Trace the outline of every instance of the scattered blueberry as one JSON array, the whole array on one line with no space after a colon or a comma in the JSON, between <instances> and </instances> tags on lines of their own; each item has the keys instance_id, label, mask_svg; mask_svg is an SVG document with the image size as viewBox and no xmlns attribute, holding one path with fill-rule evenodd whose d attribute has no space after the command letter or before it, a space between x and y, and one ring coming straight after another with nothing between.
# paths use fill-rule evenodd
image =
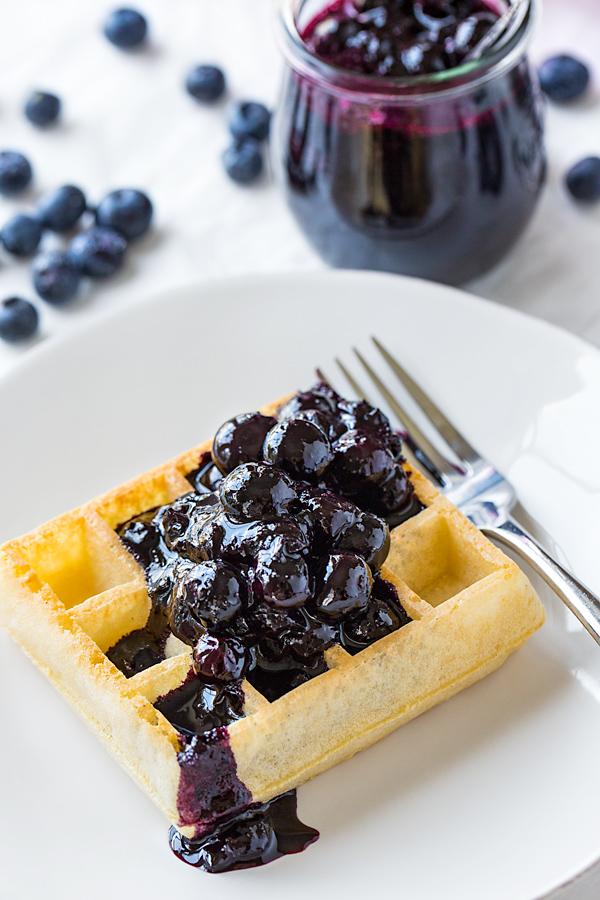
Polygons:
<instances>
[{"instance_id":1,"label":"scattered blueberry","mask_svg":"<svg viewBox=\"0 0 600 900\"><path fill-rule=\"evenodd\" d=\"M197 100L204 103L212 103L219 99L224 93L226 88L226 82L224 74L221 69L213 65L199 65L192 70L187 77L186 82L186 91Z\"/></svg>"},{"instance_id":2,"label":"scattered blueberry","mask_svg":"<svg viewBox=\"0 0 600 900\"><path fill-rule=\"evenodd\" d=\"M43 127L52 124L58 119L61 109L61 102L59 98L53 94L39 91L34 91L27 101L24 108L25 115L32 124Z\"/></svg>"},{"instance_id":3,"label":"scattered blueberry","mask_svg":"<svg viewBox=\"0 0 600 900\"><path fill-rule=\"evenodd\" d=\"M78 187L71 185L65 185L43 196L38 203L38 217L42 224L50 230L61 233L69 230L74 226L86 209L86 197Z\"/></svg>"},{"instance_id":4,"label":"scattered blueberry","mask_svg":"<svg viewBox=\"0 0 600 900\"><path fill-rule=\"evenodd\" d=\"M147 22L144 16L136 10L129 8L122 8L112 11L104 23L104 33L107 39L116 46L122 49L128 49L138 46L144 42L147 34Z\"/></svg>"},{"instance_id":5,"label":"scattered blueberry","mask_svg":"<svg viewBox=\"0 0 600 900\"><path fill-rule=\"evenodd\" d=\"M25 214L18 214L6 223L0 232L0 240L6 250L17 256L28 256L34 253L38 248L43 232L42 226L37 219Z\"/></svg>"},{"instance_id":6,"label":"scattered blueberry","mask_svg":"<svg viewBox=\"0 0 600 900\"><path fill-rule=\"evenodd\" d=\"M102 278L112 275L120 268L124 261L127 245L125 238L114 229L96 226L75 236L69 246L69 252L72 259L83 274L93 278Z\"/></svg>"},{"instance_id":7,"label":"scattered blueberry","mask_svg":"<svg viewBox=\"0 0 600 900\"><path fill-rule=\"evenodd\" d=\"M263 171L263 164L262 149L260 143L252 138L246 138L237 141L224 151L223 162L227 173L231 179L241 184L249 184L257 180Z\"/></svg>"},{"instance_id":8,"label":"scattered blueberry","mask_svg":"<svg viewBox=\"0 0 600 900\"><path fill-rule=\"evenodd\" d=\"M21 153L14 151L2 151L0 154L0 194L8 196L18 193L28 186L32 178L32 169L28 160Z\"/></svg>"},{"instance_id":9,"label":"scattered blueberry","mask_svg":"<svg viewBox=\"0 0 600 900\"><path fill-rule=\"evenodd\" d=\"M229 125L231 133L235 138L253 138L259 141L264 140L268 135L271 115L268 109L261 103L250 101L235 103L230 114Z\"/></svg>"},{"instance_id":10,"label":"scattered blueberry","mask_svg":"<svg viewBox=\"0 0 600 900\"><path fill-rule=\"evenodd\" d=\"M559 55L547 59L540 67L538 72L541 86L545 94L552 100L556 102L566 102L574 100L581 96L586 90L589 84L590 74L588 67L580 61L569 55Z\"/></svg>"},{"instance_id":11,"label":"scattered blueberry","mask_svg":"<svg viewBox=\"0 0 600 900\"><path fill-rule=\"evenodd\" d=\"M38 314L36 308L28 301L18 297L10 297L0 303L0 337L9 342L16 342L27 339L36 332L38 325Z\"/></svg>"},{"instance_id":12,"label":"scattered blueberry","mask_svg":"<svg viewBox=\"0 0 600 900\"><path fill-rule=\"evenodd\" d=\"M77 292L80 283L81 273L69 254L58 251L50 251L38 255L34 260L32 266L33 281L35 289L41 298L53 304L62 304L73 298Z\"/></svg>"},{"instance_id":13,"label":"scattered blueberry","mask_svg":"<svg viewBox=\"0 0 600 900\"><path fill-rule=\"evenodd\" d=\"M111 228L120 233L128 241L143 235L149 228L153 212L152 203L145 193L134 189L120 189L109 193L100 203L96 211L96 221L99 226Z\"/></svg>"},{"instance_id":14,"label":"scattered blueberry","mask_svg":"<svg viewBox=\"0 0 600 900\"><path fill-rule=\"evenodd\" d=\"M575 164L568 172L566 178L566 184L568 189L574 198L583 202L593 203L600 200L600 157L588 157Z\"/></svg>"}]
</instances>

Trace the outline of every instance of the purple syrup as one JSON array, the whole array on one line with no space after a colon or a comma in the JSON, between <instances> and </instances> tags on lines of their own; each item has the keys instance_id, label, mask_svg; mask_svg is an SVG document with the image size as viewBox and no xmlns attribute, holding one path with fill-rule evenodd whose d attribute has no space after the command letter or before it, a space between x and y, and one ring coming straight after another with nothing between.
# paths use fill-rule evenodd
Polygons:
<instances>
[{"instance_id":1,"label":"purple syrup","mask_svg":"<svg viewBox=\"0 0 600 900\"><path fill-rule=\"evenodd\" d=\"M361 74L388 77L401 77L432 74L459 66L500 16L494 3L483 0L426 0L400 3L389 0L336 0L324 8L303 30L302 39L315 56L332 65Z\"/></svg>"},{"instance_id":2,"label":"purple syrup","mask_svg":"<svg viewBox=\"0 0 600 900\"><path fill-rule=\"evenodd\" d=\"M228 822L218 828L212 835L199 839L187 839L174 828L169 831L170 847L178 858L191 865L212 873L218 873L263 865L284 855L301 852L320 837L317 830L303 824L297 816L297 795L294 789L264 804L254 804Z\"/></svg>"}]
</instances>

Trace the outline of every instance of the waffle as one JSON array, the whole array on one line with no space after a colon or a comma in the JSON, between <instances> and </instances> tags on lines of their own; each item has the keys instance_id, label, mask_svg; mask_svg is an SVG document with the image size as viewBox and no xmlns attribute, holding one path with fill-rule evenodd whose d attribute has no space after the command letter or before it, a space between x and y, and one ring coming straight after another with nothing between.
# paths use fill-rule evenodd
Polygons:
<instances>
[{"instance_id":1,"label":"waffle","mask_svg":"<svg viewBox=\"0 0 600 900\"><path fill-rule=\"evenodd\" d=\"M224 755L235 777L234 803L264 802L299 785L383 737L401 725L493 671L545 621L543 607L523 572L488 540L419 473L406 466L423 510L393 530L391 549L381 576L393 584L412 621L353 656L337 645L325 652L328 670L271 703L245 681L245 717L201 737L183 754L180 734L152 704L185 682L191 668L190 647L170 636L163 661L127 679L104 655L120 638L145 625L151 609L143 571L118 538L114 528L132 517L191 491L186 478L212 443L206 443L0 548L0 622L182 834L190 838L201 834L209 819L202 786L210 781L214 791ZM231 803L232 784L224 779L222 794ZM261 410L272 416L281 402Z\"/></svg>"}]
</instances>

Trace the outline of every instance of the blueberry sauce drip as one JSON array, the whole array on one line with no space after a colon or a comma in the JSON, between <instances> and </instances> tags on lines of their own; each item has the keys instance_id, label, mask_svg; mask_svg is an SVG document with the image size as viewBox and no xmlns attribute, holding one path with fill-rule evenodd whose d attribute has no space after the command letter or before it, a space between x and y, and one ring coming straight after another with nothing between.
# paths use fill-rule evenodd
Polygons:
<instances>
[{"instance_id":1,"label":"blueberry sauce drip","mask_svg":"<svg viewBox=\"0 0 600 900\"><path fill-rule=\"evenodd\" d=\"M187 839L174 828L170 830L169 837L171 848L178 858L191 865L212 873L255 867L272 861L284 855L300 852L319 838L319 831L303 824L298 818L296 791L289 791L264 804L254 804L245 812L239 815L232 821L221 826L212 834L202 839Z\"/></svg>"},{"instance_id":2,"label":"blueberry sauce drip","mask_svg":"<svg viewBox=\"0 0 600 900\"><path fill-rule=\"evenodd\" d=\"M169 633L191 646L193 666L184 684L156 701L156 708L178 729L181 739L178 808L181 824L195 827L193 842L172 830L171 846L189 864L215 871L259 865L288 852L298 852L319 836L296 819L294 794L258 806L238 777L226 726L244 716L244 678L271 702L327 670L325 651L337 643L353 655L410 621L393 587L378 574L391 546L387 519L395 524L422 509L402 466L401 443L383 414L365 402L347 402L322 382L310 391L297 394L280 408L276 419L256 413L236 417L219 428L210 454L204 454L188 477L192 490L170 504L147 511L118 527L118 535L145 571L152 611L147 626L121 639L107 655L128 676L162 660Z\"/></svg>"},{"instance_id":3,"label":"blueberry sauce drip","mask_svg":"<svg viewBox=\"0 0 600 900\"><path fill-rule=\"evenodd\" d=\"M317 15L303 31L302 37L309 50L317 57L335 66L361 74L388 77L422 76L458 67L499 18L498 9L488 0L407 0L336 0Z\"/></svg>"}]
</instances>

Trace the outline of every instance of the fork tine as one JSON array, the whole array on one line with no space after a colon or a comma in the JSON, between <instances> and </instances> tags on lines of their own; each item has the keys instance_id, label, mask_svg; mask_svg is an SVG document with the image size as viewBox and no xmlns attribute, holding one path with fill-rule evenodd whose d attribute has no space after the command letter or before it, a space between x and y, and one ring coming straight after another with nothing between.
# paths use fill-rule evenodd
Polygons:
<instances>
[{"instance_id":1,"label":"fork tine","mask_svg":"<svg viewBox=\"0 0 600 900\"><path fill-rule=\"evenodd\" d=\"M356 380L355 379L339 358L336 358L336 363L356 394L369 403L371 402Z\"/></svg>"},{"instance_id":2,"label":"fork tine","mask_svg":"<svg viewBox=\"0 0 600 900\"><path fill-rule=\"evenodd\" d=\"M374 335L372 341L383 356L405 388L446 442L463 462L469 464L479 462L481 457L465 438L445 416L439 408L423 390L416 383L406 371Z\"/></svg>"},{"instance_id":3,"label":"fork tine","mask_svg":"<svg viewBox=\"0 0 600 900\"><path fill-rule=\"evenodd\" d=\"M441 486L445 486L452 475L464 474L437 450L402 406L390 392L373 369L357 349L353 348L355 354L367 373L402 424L407 436L407 443L417 458L435 478Z\"/></svg>"}]
</instances>

